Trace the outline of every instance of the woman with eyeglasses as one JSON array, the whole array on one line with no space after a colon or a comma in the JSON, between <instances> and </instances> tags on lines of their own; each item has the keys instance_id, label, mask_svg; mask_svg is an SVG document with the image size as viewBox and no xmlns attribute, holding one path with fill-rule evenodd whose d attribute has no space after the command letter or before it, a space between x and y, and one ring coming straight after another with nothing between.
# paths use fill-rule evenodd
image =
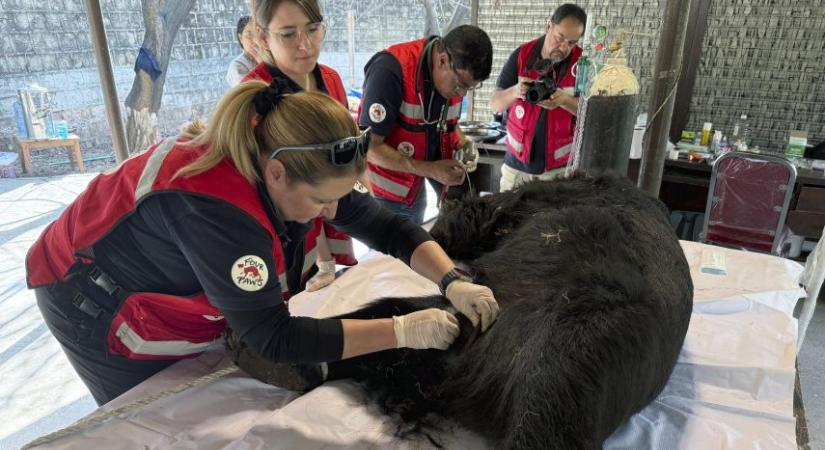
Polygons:
<instances>
[{"instance_id":1,"label":"woman with eyeglasses","mask_svg":"<svg viewBox=\"0 0 825 450\"><path fill-rule=\"evenodd\" d=\"M243 80L261 80L268 83L275 79L286 81L294 90L317 91L327 94L339 101L343 106L347 106L346 92L339 74L332 68L318 63L321 47L326 31L319 5L316 0L253 0L251 6L254 18L257 24L260 53L263 62L256 67Z\"/></svg>"},{"instance_id":2,"label":"woman with eyeglasses","mask_svg":"<svg viewBox=\"0 0 825 450\"><path fill-rule=\"evenodd\" d=\"M323 218L376 249L398 257L428 279L439 282L455 308L485 330L498 315L498 306L489 289L460 279L451 260L421 227L380 207L371 196L352 190L356 179L364 171L368 132L360 133L346 109L325 94L301 92L293 93L285 86L253 81L233 87L219 102L207 125L193 124L180 136L166 139L92 180L85 191L45 230L26 255L27 279L47 324L98 404L103 404L180 359L195 356L217 342L227 326L250 349L274 362L319 364L360 355L392 348L446 349L459 333L456 317L447 312L432 308L389 319L365 320L317 319L291 316L284 301L304 288L308 264Z\"/></svg>"},{"instance_id":3,"label":"woman with eyeglasses","mask_svg":"<svg viewBox=\"0 0 825 450\"><path fill-rule=\"evenodd\" d=\"M326 93L347 107L346 91L339 75L333 68L317 63L326 29L318 3L314 0L252 0L251 7L258 30L258 43L262 62L247 74L242 81L261 80L269 83L276 79L287 83L292 89ZM308 282L307 289L311 291L320 289L334 282L336 263L353 266L356 262L351 238L326 223L318 240L318 250L316 260L317 271Z\"/></svg>"}]
</instances>

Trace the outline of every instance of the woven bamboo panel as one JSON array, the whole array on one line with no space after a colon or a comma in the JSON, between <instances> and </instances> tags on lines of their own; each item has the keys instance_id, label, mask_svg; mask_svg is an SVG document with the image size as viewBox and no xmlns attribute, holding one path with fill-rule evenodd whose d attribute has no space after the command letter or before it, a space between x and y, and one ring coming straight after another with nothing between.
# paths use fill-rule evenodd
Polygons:
<instances>
[{"instance_id":1,"label":"woven bamboo panel","mask_svg":"<svg viewBox=\"0 0 825 450\"><path fill-rule=\"evenodd\" d=\"M825 139L825 3L821 0L713 0L709 12L707 33L703 43L703 51L691 102L688 129L700 130L704 122L711 122L726 135L731 132L735 120L743 113L750 117L751 143L768 152L783 152L791 129L805 130L814 144ZM556 4L533 0L480 0L479 25L490 33L495 51L493 76L474 97L474 120L487 120L492 116L487 103L502 65L517 46L541 34L547 18ZM640 80L642 87L640 109L646 111L658 41L664 0L617 1L585 1L579 3L597 23L605 25L613 32L623 29L645 33L652 36L634 36L627 44L628 62Z\"/></svg>"}]
</instances>

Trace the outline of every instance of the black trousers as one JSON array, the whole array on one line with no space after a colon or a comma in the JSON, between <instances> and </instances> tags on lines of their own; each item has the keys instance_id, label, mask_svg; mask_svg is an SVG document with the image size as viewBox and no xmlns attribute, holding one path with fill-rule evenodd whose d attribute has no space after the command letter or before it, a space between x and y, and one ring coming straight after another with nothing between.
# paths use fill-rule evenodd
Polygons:
<instances>
[{"instance_id":1,"label":"black trousers","mask_svg":"<svg viewBox=\"0 0 825 450\"><path fill-rule=\"evenodd\" d=\"M109 315L103 314L96 318L76 306L73 302L78 290L68 284L55 284L34 289L38 306L51 332L55 336L72 365L93 396L98 405L106 403L160 371L173 364L178 360L132 360L122 356L108 353L106 338L111 319ZM112 299L97 294L94 300L115 303Z\"/></svg>"}]
</instances>

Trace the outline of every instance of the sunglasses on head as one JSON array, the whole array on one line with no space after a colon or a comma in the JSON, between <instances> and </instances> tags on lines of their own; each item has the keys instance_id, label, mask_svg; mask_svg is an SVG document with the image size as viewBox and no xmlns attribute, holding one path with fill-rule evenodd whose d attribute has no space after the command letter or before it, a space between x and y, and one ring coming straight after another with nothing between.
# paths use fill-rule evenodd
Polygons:
<instances>
[{"instance_id":1,"label":"sunglasses on head","mask_svg":"<svg viewBox=\"0 0 825 450\"><path fill-rule=\"evenodd\" d=\"M361 156L366 155L370 139L370 129L368 128L357 136L344 138L334 142L326 144L300 145L279 147L272 152L268 159L273 159L280 153L286 151L328 151L331 163L336 166L342 166L351 163L357 155Z\"/></svg>"}]
</instances>

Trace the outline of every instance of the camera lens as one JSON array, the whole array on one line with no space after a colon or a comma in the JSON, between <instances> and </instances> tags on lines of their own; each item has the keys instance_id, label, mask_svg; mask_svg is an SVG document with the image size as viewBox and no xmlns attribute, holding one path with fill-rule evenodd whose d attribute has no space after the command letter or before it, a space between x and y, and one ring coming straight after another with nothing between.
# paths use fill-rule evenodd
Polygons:
<instances>
[{"instance_id":1,"label":"camera lens","mask_svg":"<svg viewBox=\"0 0 825 450\"><path fill-rule=\"evenodd\" d=\"M531 85L525 94L525 100L529 103L536 104L549 98L556 89L556 85L553 79L548 77L542 77Z\"/></svg>"},{"instance_id":2,"label":"camera lens","mask_svg":"<svg viewBox=\"0 0 825 450\"><path fill-rule=\"evenodd\" d=\"M526 101L533 104L538 103L550 97L551 92L545 84L540 82L535 82L528 90L525 95Z\"/></svg>"},{"instance_id":3,"label":"camera lens","mask_svg":"<svg viewBox=\"0 0 825 450\"><path fill-rule=\"evenodd\" d=\"M534 86L527 91L525 95L526 99L527 102L532 103L536 103L541 102L539 89L535 88L535 86Z\"/></svg>"}]
</instances>

